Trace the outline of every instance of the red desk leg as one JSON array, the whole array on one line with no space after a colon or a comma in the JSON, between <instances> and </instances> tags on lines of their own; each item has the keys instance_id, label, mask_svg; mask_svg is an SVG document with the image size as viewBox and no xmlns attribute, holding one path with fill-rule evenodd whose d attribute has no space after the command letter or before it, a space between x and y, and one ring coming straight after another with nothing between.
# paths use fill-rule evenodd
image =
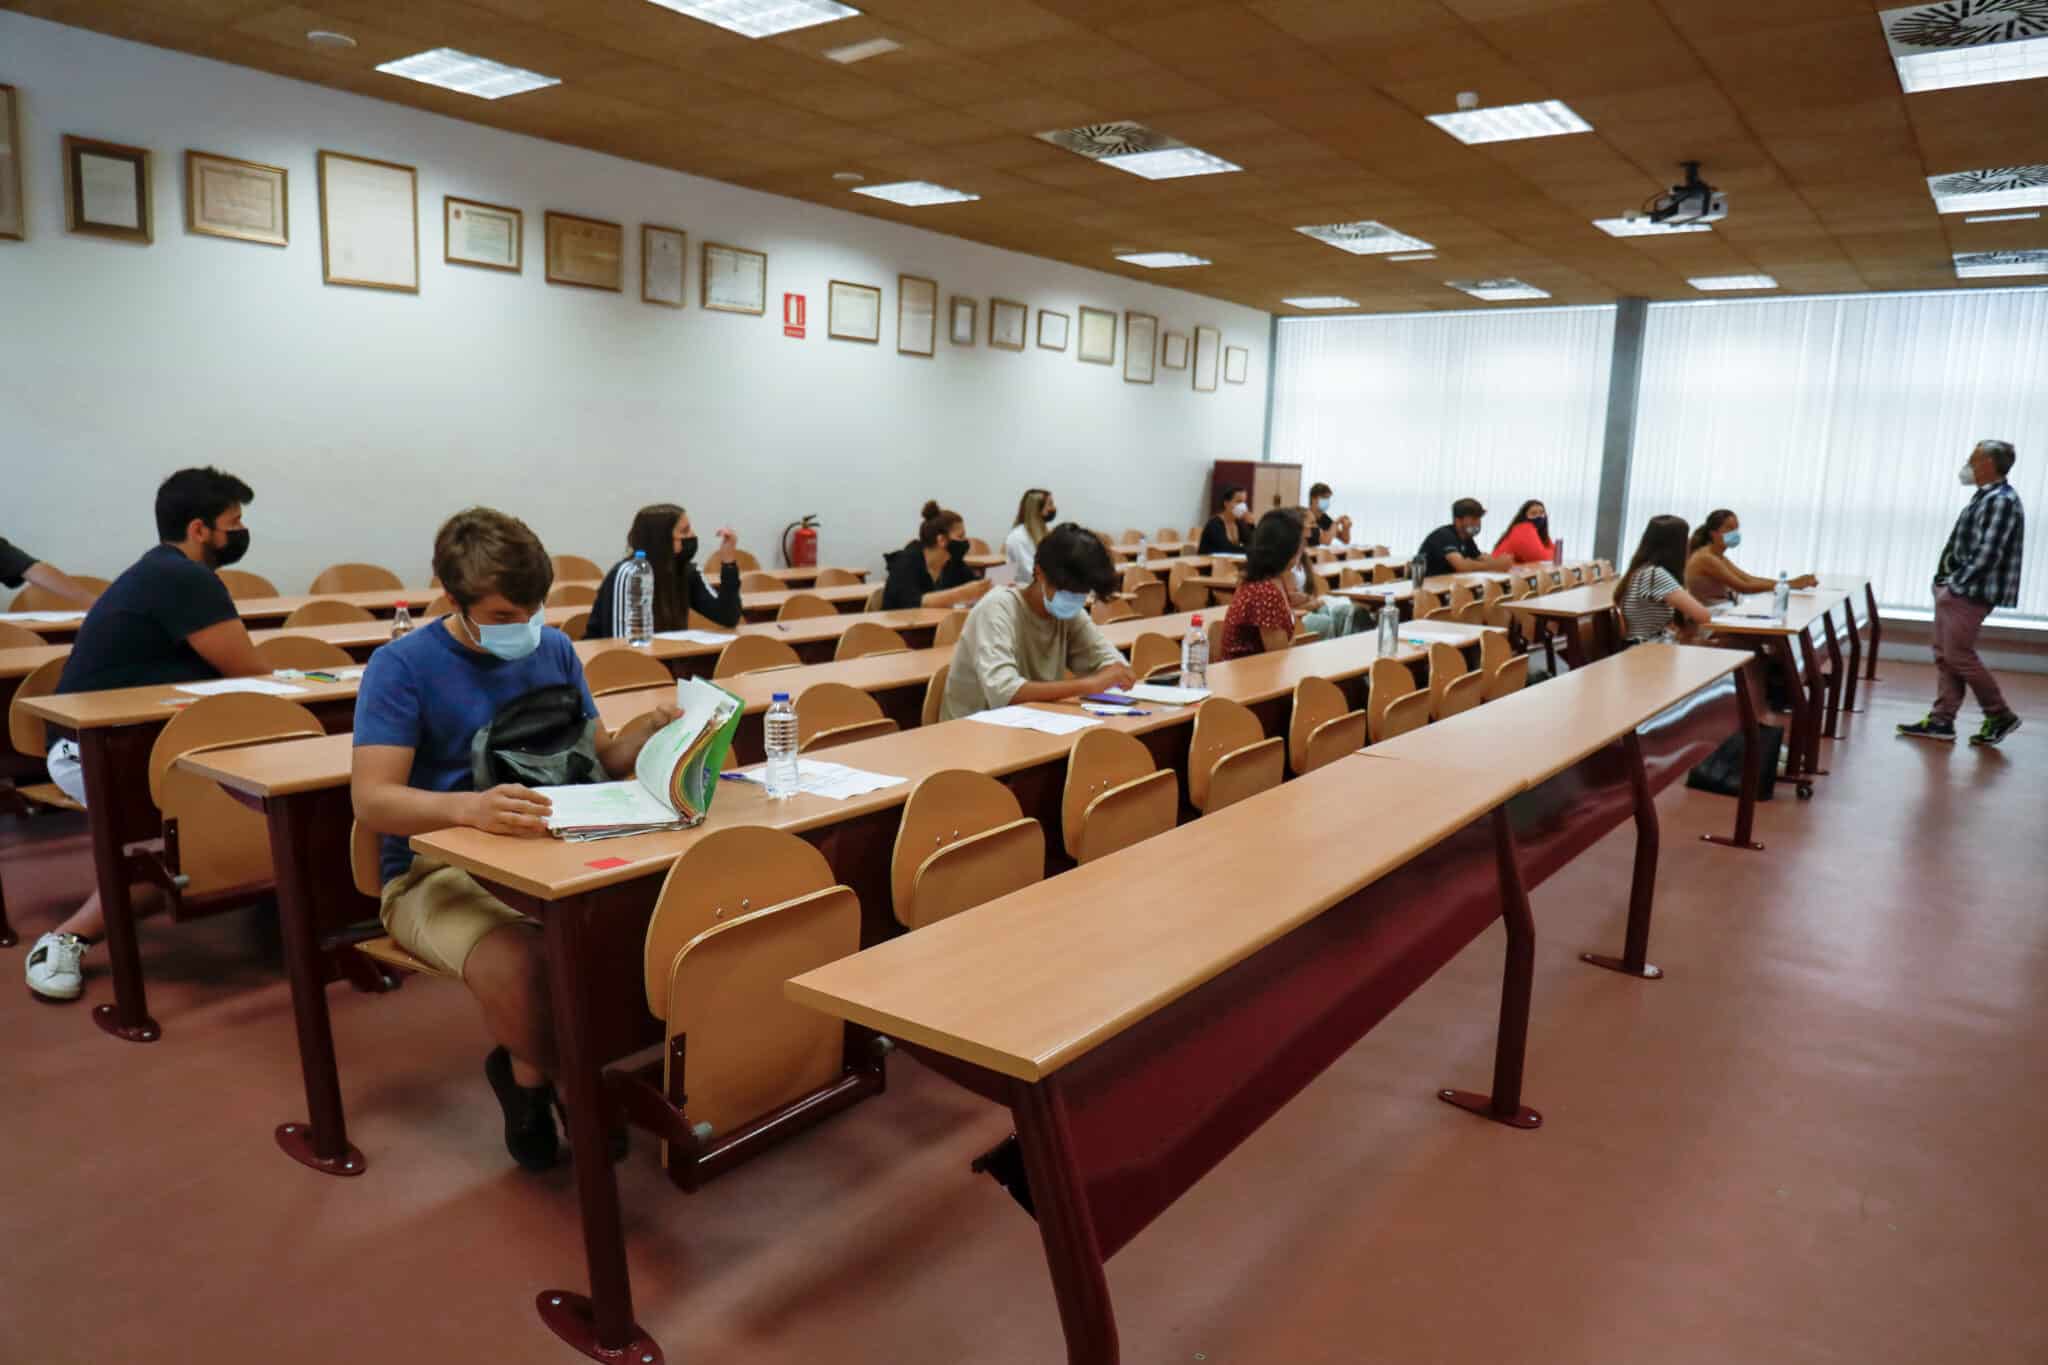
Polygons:
<instances>
[{"instance_id":1,"label":"red desk leg","mask_svg":"<svg viewBox=\"0 0 2048 1365\"><path fill-rule=\"evenodd\" d=\"M1508 937L1492 1096L1451 1089L1439 1090L1439 1099L1510 1127L1533 1130L1542 1123L1541 1113L1520 1103L1533 980L1534 923L1515 850L1513 829L1505 804L1491 813L1503 919Z\"/></svg>"},{"instance_id":2,"label":"red desk leg","mask_svg":"<svg viewBox=\"0 0 2048 1365\"><path fill-rule=\"evenodd\" d=\"M1862 649L1860 629L1855 616L1852 598L1845 598L1843 605L1845 614L1848 651L1848 665L1844 677L1845 685L1842 706L1844 710L1853 714L1859 712L1856 704L1862 661Z\"/></svg>"},{"instance_id":3,"label":"red desk leg","mask_svg":"<svg viewBox=\"0 0 2048 1365\"><path fill-rule=\"evenodd\" d=\"M1647 949L1654 895L1656 870L1660 849L1660 827L1644 763L1640 736L1633 731L1623 737L1623 748L1630 779L1637 838L1623 956L1581 953L1581 961L1648 981L1662 978L1663 970L1647 962Z\"/></svg>"},{"instance_id":4,"label":"red desk leg","mask_svg":"<svg viewBox=\"0 0 2048 1365\"><path fill-rule=\"evenodd\" d=\"M1827 776L1829 770L1820 768L1820 740L1823 734L1822 721L1825 707L1824 684L1818 656L1810 628L1800 631L1797 644L1806 681L1809 723L1805 732L1806 740L1802 755L1804 777Z\"/></svg>"},{"instance_id":5,"label":"red desk leg","mask_svg":"<svg viewBox=\"0 0 2048 1365\"><path fill-rule=\"evenodd\" d=\"M1836 629L1830 612L1822 615L1821 622L1823 626L1829 666L1826 683L1826 719L1823 734L1828 739L1838 738L1838 721L1844 694L1843 659Z\"/></svg>"},{"instance_id":6,"label":"red desk leg","mask_svg":"<svg viewBox=\"0 0 2048 1365\"><path fill-rule=\"evenodd\" d=\"M1762 709L1758 694L1760 666L1751 662L1736 671L1737 693L1745 742L1742 787L1738 797L1735 828L1732 836L1700 835L1704 842L1761 852L1765 845L1752 840L1756 796L1761 784L1762 758L1759 731L1759 719Z\"/></svg>"},{"instance_id":7,"label":"red desk leg","mask_svg":"<svg viewBox=\"0 0 2048 1365\"><path fill-rule=\"evenodd\" d=\"M285 797L264 803L277 875L277 895L282 939L291 992L309 1121L280 1123L273 1134L278 1146L293 1159L314 1170L336 1176L358 1176L368 1168L365 1157L348 1141L326 994L327 967L321 951L317 917L309 892L324 870L311 860L313 802Z\"/></svg>"},{"instance_id":8,"label":"red desk leg","mask_svg":"<svg viewBox=\"0 0 2048 1365\"><path fill-rule=\"evenodd\" d=\"M106 922L106 944L115 993L115 1004L97 1004L91 1013L95 1023L108 1034L132 1042L155 1042L162 1036L158 1023L149 1015L128 868L121 839L113 826L121 803L115 787L110 751L112 727L81 730L78 740L86 788L96 882Z\"/></svg>"},{"instance_id":9,"label":"red desk leg","mask_svg":"<svg viewBox=\"0 0 2048 1365\"><path fill-rule=\"evenodd\" d=\"M0 948L12 948L20 942L18 936L7 919L4 889L4 884L0 884Z\"/></svg>"},{"instance_id":10,"label":"red desk leg","mask_svg":"<svg viewBox=\"0 0 2048 1365\"><path fill-rule=\"evenodd\" d=\"M1807 770L1808 730L1816 722L1811 712L1806 684L1800 673L1796 652L1788 635L1762 636L1764 653L1779 666L1784 676L1791 713L1785 748L1786 762L1783 776L1798 786L1802 800L1811 796L1811 781Z\"/></svg>"},{"instance_id":11,"label":"red desk leg","mask_svg":"<svg viewBox=\"0 0 2048 1365\"><path fill-rule=\"evenodd\" d=\"M1015 1083L1011 1107L1067 1345L1069 1365L1118 1365L1120 1348L1100 1251L1090 1213L1079 1161L1073 1151L1062 1097L1056 1077L1034 1084Z\"/></svg>"},{"instance_id":12,"label":"red desk leg","mask_svg":"<svg viewBox=\"0 0 2048 1365\"><path fill-rule=\"evenodd\" d=\"M544 1323L572 1347L593 1360L629 1365L662 1365L662 1350L634 1320L618 1190L608 1151L607 1113L600 1058L589 1023L589 973L583 943L591 899L581 896L550 907L544 921L558 1057L558 1082L565 1105L591 1286L589 1297L562 1290L543 1290L535 1305Z\"/></svg>"},{"instance_id":13,"label":"red desk leg","mask_svg":"<svg viewBox=\"0 0 2048 1365\"><path fill-rule=\"evenodd\" d=\"M1866 580L1866 611L1870 634L1869 655L1865 677L1866 682L1875 683L1878 679L1876 670L1881 638L1881 622L1873 585Z\"/></svg>"}]
</instances>

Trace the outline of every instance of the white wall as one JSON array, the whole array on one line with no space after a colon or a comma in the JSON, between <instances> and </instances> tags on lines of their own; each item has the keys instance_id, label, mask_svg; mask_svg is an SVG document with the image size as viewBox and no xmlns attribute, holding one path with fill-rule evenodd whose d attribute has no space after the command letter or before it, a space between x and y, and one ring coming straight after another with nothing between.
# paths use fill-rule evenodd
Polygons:
<instances>
[{"instance_id":1,"label":"white wall","mask_svg":"<svg viewBox=\"0 0 2048 1365\"><path fill-rule=\"evenodd\" d=\"M805 512L823 516L822 562L879 567L879 553L909 539L926 496L961 510L972 534L999 541L1024 486L1053 487L1065 517L1108 529L1193 523L1210 459L1259 457L1263 432L1268 315L1253 310L0 12L0 80L21 89L30 240L0 243L0 458L8 490L0 531L67 569L111 576L152 543L151 496L162 475L187 463L218 463L253 484L251 568L298 592L321 565L346 558L382 562L423 583L434 527L456 507L484 501L525 517L553 549L605 559L620 551L631 512L648 501L683 501L702 530L730 521L767 564L782 526ZM1197 395L1188 371L1161 371L1154 386L1125 384L1117 367L1079 363L1075 352L950 347L942 331L932 360L894 353L897 272L935 277L942 293L979 297L1010 297L1078 316L1080 304L1157 313L1163 332L1210 324L1251 353L1248 382ZM322 285L315 152L327 148L419 167L421 292L416 296ZM64 233L60 137L69 132L152 148L156 242L146 248ZM283 250L186 234L181 160L189 147L289 168L291 245ZM542 211L551 208L625 223L627 293L600 293L544 283ZM442 264L442 195L515 205L526 212L525 272L518 276ZM769 315L755 318L699 310L696 247L708 238L769 252ZM638 224L672 224L691 233L690 306L679 312L638 301ZM881 346L825 340L825 285L834 277L885 286ZM784 339L778 314L784 290L809 296L809 338Z\"/></svg>"}]
</instances>

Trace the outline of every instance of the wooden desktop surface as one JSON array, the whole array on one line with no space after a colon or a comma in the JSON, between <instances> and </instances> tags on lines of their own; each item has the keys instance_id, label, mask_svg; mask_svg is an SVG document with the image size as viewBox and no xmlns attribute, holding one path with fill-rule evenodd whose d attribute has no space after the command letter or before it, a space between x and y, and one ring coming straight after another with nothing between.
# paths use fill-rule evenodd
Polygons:
<instances>
[{"instance_id":1,"label":"wooden desktop surface","mask_svg":"<svg viewBox=\"0 0 2048 1365\"><path fill-rule=\"evenodd\" d=\"M1821 588L1794 592L1790 595L1786 620L1782 623L1761 621L1737 623L1718 617L1709 628L1719 635L1784 636L1795 635L1805 630L1849 598L1849 593L1841 590ZM1768 600L1765 594L1752 594L1746 600L1751 606Z\"/></svg>"},{"instance_id":2,"label":"wooden desktop surface","mask_svg":"<svg viewBox=\"0 0 2048 1365\"><path fill-rule=\"evenodd\" d=\"M743 612L774 615L791 598L799 595L820 597L839 608L848 603L863 603L875 589L871 586L864 583L823 587L793 588L779 591L743 592L741 598Z\"/></svg>"},{"instance_id":3,"label":"wooden desktop surface","mask_svg":"<svg viewBox=\"0 0 2048 1365\"><path fill-rule=\"evenodd\" d=\"M167 721L179 709L203 698L180 691L173 684L44 696L18 701L30 714L69 731ZM353 699L358 689L358 679L349 679L334 683L323 683L306 680L287 684L304 690L283 699L306 705Z\"/></svg>"},{"instance_id":4,"label":"wooden desktop surface","mask_svg":"<svg viewBox=\"0 0 2048 1365\"><path fill-rule=\"evenodd\" d=\"M1542 616L1573 618L1597 614L1612 608L1617 579L1607 579L1600 582L1514 601L1510 604L1516 609Z\"/></svg>"}]
</instances>

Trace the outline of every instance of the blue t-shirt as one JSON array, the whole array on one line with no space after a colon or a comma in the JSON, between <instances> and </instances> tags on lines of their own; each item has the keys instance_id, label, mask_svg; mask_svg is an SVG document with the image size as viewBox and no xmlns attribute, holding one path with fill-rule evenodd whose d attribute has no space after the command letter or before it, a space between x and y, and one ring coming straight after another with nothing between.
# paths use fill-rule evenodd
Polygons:
<instances>
[{"instance_id":1,"label":"blue t-shirt","mask_svg":"<svg viewBox=\"0 0 2048 1365\"><path fill-rule=\"evenodd\" d=\"M402 746L415 751L408 783L415 788L438 792L471 791L471 745L476 731L488 725L504 705L534 690L572 684L582 691L586 718L597 714L572 643L558 629L544 629L539 649L525 659L506 661L468 648L449 635L446 616L377 649L372 655L358 692L354 721L354 746ZM409 870L414 858L404 837L384 836L381 843L380 873L385 883Z\"/></svg>"}]
</instances>

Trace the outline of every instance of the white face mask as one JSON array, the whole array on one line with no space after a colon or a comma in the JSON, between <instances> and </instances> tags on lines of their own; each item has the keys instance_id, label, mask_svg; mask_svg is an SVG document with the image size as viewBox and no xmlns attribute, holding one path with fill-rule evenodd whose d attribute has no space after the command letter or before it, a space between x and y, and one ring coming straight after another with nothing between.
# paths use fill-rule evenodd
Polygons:
<instances>
[{"instance_id":1,"label":"white face mask","mask_svg":"<svg viewBox=\"0 0 2048 1365\"><path fill-rule=\"evenodd\" d=\"M1233 515L1238 519L1242 520L1248 515L1248 503L1240 501L1233 505Z\"/></svg>"},{"instance_id":2,"label":"white face mask","mask_svg":"<svg viewBox=\"0 0 2048 1365\"><path fill-rule=\"evenodd\" d=\"M1965 486L1975 486L1976 478L1972 463L1966 459L1958 473L1959 483Z\"/></svg>"},{"instance_id":3,"label":"white face mask","mask_svg":"<svg viewBox=\"0 0 2048 1365\"><path fill-rule=\"evenodd\" d=\"M1305 567L1298 564L1293 571L1293 577L1298 589L1306 592L1307 582L1307 576Z\"/></svg>"}]
</instances>

